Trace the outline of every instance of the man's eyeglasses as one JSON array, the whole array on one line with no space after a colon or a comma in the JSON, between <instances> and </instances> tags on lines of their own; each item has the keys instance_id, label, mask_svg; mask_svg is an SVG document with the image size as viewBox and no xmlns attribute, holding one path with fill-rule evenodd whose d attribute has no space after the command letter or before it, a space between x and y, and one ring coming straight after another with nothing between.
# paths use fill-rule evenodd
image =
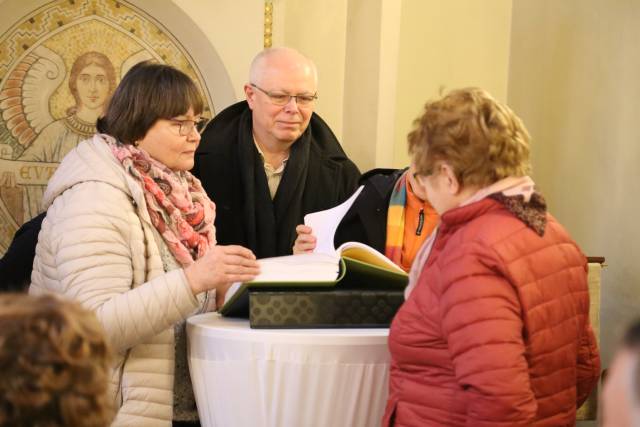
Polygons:
<instances>
[{"instance_id":1,"label":"man's eyeglasses","mask_svg":"<svg viewBox=\"0 0 640 427\"><path fill-rule=\"evenodd\" d=\"M205 118L201 118L196 121L192 120L188 120L170 119L170 121L175 123L179 128L179 136L187 136L191 134L194 129L201 135L204 131L209 120Z\"/></svg>"},{"instance_id":2,"label":"man's eyeglasses","mask_svg":"<svg viewBox=\"0 0 640 427\"><path fill-rule=\"evenodd\" d=\"M296 101L296 105L304 107L311 105L318 98L317 93L312 95L308 95L304 94L300 95L293 95L276 92L267 91L263 89L252 83L250 85L265 94L274 105L283 106L288 104L293 97Z\"/></svg>"}]
</instances>

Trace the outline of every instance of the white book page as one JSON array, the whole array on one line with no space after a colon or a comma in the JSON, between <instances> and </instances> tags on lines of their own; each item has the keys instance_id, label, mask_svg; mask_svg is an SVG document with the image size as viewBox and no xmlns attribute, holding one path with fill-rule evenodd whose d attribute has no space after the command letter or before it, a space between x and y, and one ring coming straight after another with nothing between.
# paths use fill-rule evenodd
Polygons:
<instances>
[{"instance_id":1,"label":"white book page","mask_svg":"<svg viewBox=\"0 0 640 427\"><path fill-rule=\"evenodd\" d=\"M332 254L318 254L312 253L259 259L260 273L253 281L246 283L269 282L326 282L335 280L339 274L339 262L340 258L335 252ZM230 286L225 295L225 304L238 290L243 283L235 282Z\"/></svg>"},{"instance_id":2,"label":"white book page","mask_svg":"<svg viewBox=\"0 0 640 427\"><path fill-rule=\"evenodd\" d=\"M337 278L339 271L339 256L335 254L317 254L313 253L276 257L259 259L260 273L252 282L298 282L321 281L331 281Z\"/></svg>"},{"instance_id":3,"label":"white book page","mask_svg":"<svg viewBox=\"0 0 640 427\"><path fill-rule=\"evenodd\" d=\"M334 239L335 233L341 221L365 186L360 186L351 197L341 204L333 208L308 214L304 218L305 225L311 227L316 238L316 246L313 253L335 254Z\"/></svg>"}]
</instances>

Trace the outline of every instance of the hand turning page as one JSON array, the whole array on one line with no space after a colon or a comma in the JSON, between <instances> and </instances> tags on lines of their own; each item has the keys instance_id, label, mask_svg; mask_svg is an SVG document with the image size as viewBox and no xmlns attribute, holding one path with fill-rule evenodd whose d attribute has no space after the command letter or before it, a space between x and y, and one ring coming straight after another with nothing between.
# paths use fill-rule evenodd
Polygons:
<instances>
[{"instance_id":1,"label":"hand turning page","mask_svg":"<svg viewBox=\"0 0 640 427\"><path fill-rule=\"evenodd\" d=\"M312 228L313 232L317 239L315 248L313 252L318 253L335 254L336 250L334 246L334 237L339 224L365 186L360 186L349 199L339 205L329 209L308 214L304 216L304 224Z\"/></svg>"}]
</instances>

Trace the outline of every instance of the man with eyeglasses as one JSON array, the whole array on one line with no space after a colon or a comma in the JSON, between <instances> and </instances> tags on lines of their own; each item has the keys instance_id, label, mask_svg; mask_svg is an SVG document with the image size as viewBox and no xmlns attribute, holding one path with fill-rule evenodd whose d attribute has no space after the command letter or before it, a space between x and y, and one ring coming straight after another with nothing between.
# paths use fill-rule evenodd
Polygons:
<instances>
[{"instance_id":1,"label":"man with eyeglasses","mask_svg":"<svg viewBox=\"0 0 640 427\"><path fill-rule=\"evenodd\" d=\"M217 206L216 219L217 240L221 244L239 244L252 250L258 258L290 254L296 237L295 227L302 222L305 214L335 206L350 196L356 187L360 174L354 163L349 160L330 128L314 111L317 94L317 71L312 61L292 48L272 48L263 51L254 58L250 70L250 80L244 87L246 100L233 105L219 113L207 126L196 154L193 173L201 179L204 188Z\"/></svg>"}]
</instances>

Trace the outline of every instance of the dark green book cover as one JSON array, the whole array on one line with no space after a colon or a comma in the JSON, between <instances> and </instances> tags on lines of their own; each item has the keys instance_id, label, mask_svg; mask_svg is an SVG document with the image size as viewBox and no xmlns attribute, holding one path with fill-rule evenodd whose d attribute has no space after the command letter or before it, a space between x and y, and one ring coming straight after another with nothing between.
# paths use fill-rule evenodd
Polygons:
<instances>
[{"instance_id":1,"label":"dark green book cover","mask_svg":"<svg viewBox=\"0 0 640 427\"><path fill-rule=\"evenodd\" d=\"M381 263L374 264L349 257L344 256L335 259L336 266L334 268L335 279L330 280L326 277L332 275L329 271L323 275L323 280L314 280L313 268L308 268L309 274L305 274L305 263L300 264L297 276L293 280L289 280L284 270L281 275L281 280L256 281L241 284L219 310L222 315L237 317L249 317L249 291L301 291L354 290L403 290L408 282L408 275L389 261L389 266ZM294 257L302 257L298 255L292 255L287 257L278 257L290 261L294 261ZM305 258L299 258L302 262Z\"/></svg>"}]
</instances>

